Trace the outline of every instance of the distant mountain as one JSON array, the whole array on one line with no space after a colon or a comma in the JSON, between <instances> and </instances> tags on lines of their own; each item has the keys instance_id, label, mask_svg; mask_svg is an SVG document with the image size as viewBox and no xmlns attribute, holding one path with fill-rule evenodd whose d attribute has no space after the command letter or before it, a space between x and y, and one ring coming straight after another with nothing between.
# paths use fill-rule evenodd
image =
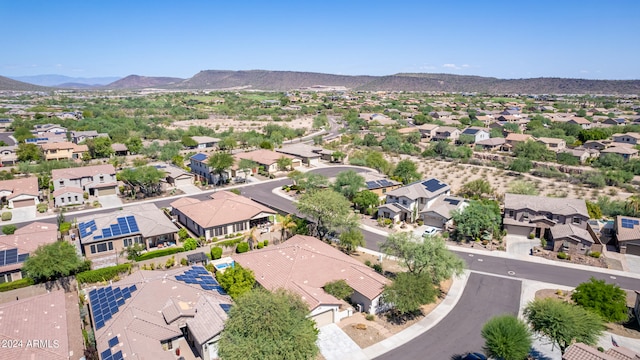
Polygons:
<instances>
[{"instance_id":1,"label":"distant mountain","mask_svg":"<svg viewBox=\"0 0 640 360\"><path fill-rule=\"evenodd\" d=\"M45 91L52 89L45 87L31 84L11 79L11 78L0 76L0 90L21 91Z\"/></svg>"},{"instance_id":2,"label":"distant mountain","mask_svg":"<svg viewBox=\"0 0 640 360\"><path fill-rule=\"evenodd\" d=\"M13 79L32 84L44 86L65 88L69 87L68 84L88 85L93 86L107 85L121 78L119 77L72 77L54 74L47 74L43 75L23 76L9 77ZM75 88L80 87L76 85Z\"/></svg>"},{"instance_id":3,"label":"distant mountain","mask_svg":"<svg viewBox=\"0 0 640 360\"><path fill-rule=\"evenodd\" d=\"M150 77L134 75L130 75L126 77L109 84L104 87L110 89L137 89L154 87L159 88L174 87L185 80L180 78L166 77Z\"/></svg>"}]
</instances>

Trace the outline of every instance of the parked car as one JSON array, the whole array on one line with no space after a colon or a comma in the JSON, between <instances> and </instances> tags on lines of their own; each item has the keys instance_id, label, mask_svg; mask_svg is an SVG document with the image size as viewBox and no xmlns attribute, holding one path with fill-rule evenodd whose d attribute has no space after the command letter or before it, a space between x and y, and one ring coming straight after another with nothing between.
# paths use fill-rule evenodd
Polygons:
<instances>
[{"instance_id":1,"label":"parked car","mask_svg":"<svg viewBox=\"0 0 640 360\"><path fill-rule=\"evenodd\" d=\"M462 360L487 360L487 358L484 354L475 352L473 353L469 353L462 358Z\"/></svg>"},{"instance_id":2,"label":"parked car","mask_svg":"<svg viewBox=\"0 0 640 360\"><path fill-rule=\"evenodd\" d=\"M422 236L425 237L434 235L438 232L442 230L436 227L428 226L427 227L423 233Z\"/></svg>"}]
</instances>

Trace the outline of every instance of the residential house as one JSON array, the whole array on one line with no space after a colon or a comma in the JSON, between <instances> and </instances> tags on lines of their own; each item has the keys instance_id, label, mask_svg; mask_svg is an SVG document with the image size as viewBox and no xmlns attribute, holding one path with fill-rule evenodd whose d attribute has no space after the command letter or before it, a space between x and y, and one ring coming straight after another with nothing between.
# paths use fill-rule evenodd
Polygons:
<instances>
[{"instance_id":1,"label":"residential house","mask_svg":"<svg viewBox=\"0 0 640 360\"><path fill-rule=\"evenodd\" d=\"M592 158L596 158L600 155L599 151L595 150L588 149L582 148L575 148L573 149L564 149L558 152L558 154L567 153L571 155L575 158L582 164L583 164L588 160Z\"/></svg>"},{"instance_id":2,"label":"residential house","mask_svg":"<svg viewBox=\"0 0 640 360\"><path fill-rule=\"evenodd\" d=\"M609 143L608 141L588 140L583 145L584 149L595 150L600 151L608 147Z\"/></svg>"},{"instance_id":3,"label":"residential house","mask_svg":"<svg viewBox=\"0 0 640 360\"><path fill-rule=\"evenodd\" d=\"M504 216L503 220L504 228L510 234L515 234L527 236L532 233L537 237L549 238L549 230L553 227L560 224L570 224L582 229L586 229L587 221L589 217L585 201L582 199L558 198L552 198L536 196L506 193L504 199Z\"/></svg>"},{"instance_id":4,"label":"residential house","mask_svg":"<svg viewBox=\"0 0 640 360\"><path fill-rule=\"evenodd\" d=\"M148 165L156 167L159 170L163 171L166 175L165 179L166 183L173 187L177 188L194 184L194 174L186 171L172 164L160 163L153 163Z\"/></svg>"},{"instance_id":5,"label":"residential house","mask_svg":"<svg viewBox=\"0 0 640 360\"><path fill-rule=\"evenodd\" d=\"M490 129L488 128L474 127L468 127L462 131L460 135L465 135L472 136L474 139L473 143L477 143L480 141L488 140L490 137Z\"/></svg>"},{"instance_id":6,"label":"residential house","mask_svg":"<svg viewBox=\"0 0 640 360\"><path fill-rule=\"evenodd\" d=\"M613 143L614 147L617 143L636 145L640 143L640 133L632 132L627 132L629 133L618 134L614 134L612 135Z\"/></svg>"},{"instance_id":7,"label":"residential house","mask_svg":"<svg viewBox=\"0 0 640 360\"><path fill-rule=\"evenodd\" d=\"M180 358L191 359L218 359L218 341L232 303L230 297L222 292L212 274L201 266L177 268L165 271L139 270L114 284L85 290L89 305L91 318L94 329L97 350L102 359L138 359L173 360Z\"/></svg>"},{"instance_id":8,"label":"residential house","mask_svg":"<svg viewBox=\"0 0 640 360\"><path fill-rule=\"evenodd\" d=\"M114 156L125 156L129 155L129 151L127 146L125 144L121 143L112 143L111 147L113 151Z\"/></svg>"},{"instance_id":9,"label":"residential house","mask_svg":"<svg viewBox=\"0 0 640 360\"><path fill-rule=\"evenodd\" d=\"M428 114L435 119L446 118L451 116L452 114L451 112L447 111L433 111Z\"/></svg>"},{"instance_id":10,"label":"residential house","mask_svg":"<svg viewBox=\"0 0 640 360\"><path fill-rule=\"evenodd\" d=\"M426 141L430 141L434 138L436 130L440 126L436 124L432 124L426 123L428 124L424 124L417 126L422 136L422 138L428 140Z\"/></svg>"},{"instance_id":11,"label":"residential house","mask_svg":"<svg viewBox=\"0 0 640 360\"><path fill-rule=\"evenodd\" d=\"M629 160L633 158L638 158L638 150L633 147L627 146L613 146L607 148L600 151L601 155L606 154L616 154L620 156L625 160Z\"/></svg>"},{"instance_id":12,"label":"residential house","mask_svg":"<svg viewBox=\"0 0 640 360\"><path fill-rule=\"evenodd\" d=\"M501 149L505 144L505 139L503 138L490 138L488 139L476 142L476 147L479 147L483 150L492 151L496 151Z\"/></svg>"},{"instance_id":13,"label":"residential house","mask_svg":"<svg viewBox=\"0 0 640 360\"><path fill-rule=\"evenodd\" d=\"M359 174L364 177L367 189L375 193L380 197L385 196L388 191L394 190L402 186L402 183L388 178L387 177L376 172L367 172Z\"/></svg>"},{"instance_id":14,"label":"residential house","mask_svg":"<svg viewBox=\"0 0 640 360\"><path fill-rule=\"evenodd\" d=\"M566 143L564 139L557 138L541 137L536 139L537 142L544 144L547 148L548 149L553 151L556 152L563 150L566 148Z\"/></svg>"},{"instance_id":15,"label":"residential house","mask_svg":"<svg viewBox=\"0 0 640 360\"><path fill-rule=\"evenodd\" d=\"M40 194L39 190L37 177L28 177L26 178L20 178L0 181L0 203L7 204L9 208L18 208L37 205L40 202L39 197Z\"/></svg>"},{"instance_id":16,"label":"residential house","mask_svg":"<svg viewBox=\"0 0 640 360\"><path fill-rule=\"evenodd\" d=\"M573 117L567 121L567 123L572 124L578 125L582 127L582 129L589 129L592 127L592 123L588 120L584 118L580 117Z\"/></svg>"},{"instance_id":17,"label":"residential house","mask_svg":"<svg viewBox=\"0 0 640 360\"><path fill-rule=\"evenodd\" d=\"M458 128L447 126L440 126L435 130L435 134L432 140L440 141L445 140L455 143L459 138L461 132Z\"/></svg>"},{"instance_id":18,"label":"residential house","mask_svg":"<svg viewBox=\"0 0 640 360\"><path fill-rule=\"evenodd\" d=\"M622 126L626 125L626 119L622 118L608 118L601 123L603 124L617 126Z\"/></svg>"},{"instance_id":19,"label":"residential house","mask_svg":"<svg viewBox=\"0 0 640 360\"><path fill-rule=\"evenodd\" d=\"M0 304L0 314L2 314L0 330L0 336L6 344L2 351L2 358L15 360L34 359L61 360L78 359L82 357L83 351L82 331L80 327L80 321L67 321L67 309L77 308L77 296L69 296L62 290L51 290L31 297L21 296L12 301Z\"/></svg>"},{"instance_id":20,"label":"residential house","mask_svg":"<svg viewBox=\"0 0 640 360\"><path fill-rule=\"evenodd\" d=\"M357 310L372 314L378 313L386 308L382 302L381 297L385 285L390 284L389 280L361 262L345 254L327 243L310 236L296 235L281 244L233 256L234 261L254 272L257 283L268 290L285 289L299 294L308 306L310 311L309 317L316 321L317 327L337 322L353 313L351 306L344 301L325 292L323 288L327 283L343 279L353 290L349 300L357 306Z\"/></svg>"},{"instance_id":21,"label":"residential house","mask_svg":"<svg viewBox=\"0 0 640 360\"><path fill-rule=\"evenodd\" d=\"M77 231L83 255L91 260L94 266L99 265L115 265L123 261L120 257L126 257L122 252L135 244L140 244L147 250L175 245L178 228L164 213L153 204L149 203L127 207L107 213L98 214L77 218L78 227Z\"/></svg>"},{"instance_id":22,"label":"residential house","mask_svg":"<svg viewBox=\"0 0 640 360\"><path fill-rule=\"evenodd\" d=\"M562 360L636 360L640 359L640 354L639 354L628 348L616 345L610 348L606 351L601 351L598 349L582 343L578 342L570 345L562 355Z\"/></svg>"},{"instance_id":23,"label":"residential house","mask_svg":"<svg viewBox=\"0 0 640 360\"><path fill-rule=\"evenodd\" d=\"M223 237L228 234L233 234L248 231L252 228L268 229L275 221L275 211L246 197L226 191L220 191L210 195L211 199L202 201L194 198L184 197L171 203L171 214L182 224L196 235L205 237L206 240Z\"/></svg>"},{"instance_id":24,"label":"residential house","mask_svg":"<svg viewBox=\"0 0 640 360\"><path fill-rule=\"evenodd\" d=\"M12 166L16 164L17 160L17 156L16 152L19 146L15 145L10 145L12 146L4 146L0 147L0 163L4 166Z\"/></svg>"},{"instance_id":25,"label":"residential house","mask_svg":"<svg viewBox=\"0 0 640 360\"><path fill-rule=\"evenodd\" d=\"M391 219L395 222L401 221L406 222L413 222L419 219L423 220L424 224L440 228L444 227L451 224L451 212L457 209L463 209L467 204L465 200L461 198L450 196L450 186L434 178L418 181L396 189L386 193L386 203L378 207L378 217Z\"/></svg>"},{"instance_id":26,"label":"residential house","mask_svg":"<svg viewBox=\"0 0 640 360\"><path fill-rule=\"evenodd\" d=\"M30 144L35 144L40 146L44 144L53 143L60 143L68 141L66 134L57 134L52 133L40 135L36 137L25 139L25 143Z\"/></svg>"},{"instance_id":27,"label":"residential house","mask_svg":"<svg viewBox=\"0 0 640 360\"><path fill-rule=\"evenodd\" d=\"M38 137L46 135L57 134L62 134L66 136L68 129L62 126L55 124L39 124L34 126L34 130L31 132Z\"/></svg>"},{"instance_id":28,"label":"residential house","mask_svg":"<svg viewBox=\"0 0 640 360\"><path fill-rule=\"evenodd\" d=\"M53 243L58 240L58 233L57 228L54 224L34 222L27 225L19 227L13 234L0 236L0 267L0 283L15 281L23 278L21 268L28 257L32 253L41 245L45 245Z\"/></svg>"},{"instance_id":29,"label":"residential house","mask_svg":"<svg viewBox=\"0 0 640 360\"><path fill-rule=\"evenodd\" d=\"M56 207L82 204L85 202L84 195L85 191L89 196L97 196L114 195L118 193L118 186L115 168L109 163L104 165L98 165L72 168L56 169L52 170L51 177L54 188L53 194L54 198L54 203Z\"/></svg>"},{"instance_id":30,"label":"residential house","mask_svg":"<svg viewBox=\"0 0 640 360\"><path fill-rule=\"evenodd\" d=\"M591 250L591 248L595 241L593 237L588 230L571 224L560 224L550 228L549 237L549 243L553 251L574 254L588 254Z\"/></svg>"},{"instance_id":31,"label":"residential house","mask_svg":"<svg viewBox=\"0 0 640 360\"><path fill-rule=\"evenodd\" d=\"M516 144L527 141L534 140L533 136L526 134L510 133L506 136L505 141L505 143L502 148L503 151L512 151L516 145Z\"/></svg>"},{"instance_id":32,"label":"residential house","mask_svg":"<svg viewBox=\"0 0 640 360\"><path fill-rule=\"evenodd\" d=\"M71 134L71 141L76 144L80 144L82 142L100 137L109 137L109 135L105 133L98 133L98 132L94 130L89 130L91 131L72 131Z\"/></svg>"},{"instance_id":33,"label":"residential house","mask_svg":"<svg viewBox=\"0 0 640 360\"><path fill-rule=\"evenodd\" d=\"M191 138L198 144L194 147L197 149L217 148L220 141L220 139L207 136L192 136Z\"/></svg>"},{"instance_id":34,"label":"residential house","mask_svg":"<svg viewBox=\"0 0 640 360\"><path fill-rule=\"evenodd\" d=\"M324 150L320 147L314 146L302 143L293 144L285 145L283 147L275 149L276 152L288 155L293 158L297 158L301 159L303 164L307 166L315 166L319 165L319 161L321 157L320 151Z\"/></svg>"},{"instance_id":35,"label":"residential house","mask_svg":"<svg viewBox=\"0 0 640 360\"><path fill-rule=\"evenodd\" d=\"M617 246L620 253L627 254L640 255L640 219L632 217L618 215L615 219L613 233L614 233L613 240L614 240L613 244Z\"/></svg>"},{"instance_id":36,"label":"residential house","mask_svg":"<svg viewBox=\"0 0 640 360\"><path fill-rule=\"evenodd\" d=\"M13 124L13 119L9 118L0 118L0 129L6 130L8 128Z\"/></svg>"},{"instance_id":37,"label":"residential house","mask_svg":"<svg viewBox=\"0 0 640 360\"><path fill-rule=\"evenodd\" d=\"M45 160L76 160L82 158L82 154L89 151L87 145L78 145L70 142L64 141L66 142L48 143L42 144L41 147L42 148Z\"/></svg>"},{"instance_id":38,"label":"residential house","mask_svg":"<svg viewBox=\"0 0 640 360\"><path fill-rule=\"evenodd\" d=\"M190 157L190 162L189 166L191 170L191 172L195 175L197 180L203 183L214 184L221 180L225 181L225 180L230 178L230 172L224 172L221 174L213 174L211 169L208 164L208 160L209 156L203 153L199 153Z\"/></svg>"},{"instance_id":39,"label":"residential house","mask_svg":"<svg viewBox=\"0 0 640 360\"><path fill-rule=\"evenodd\" d=\"M283 153L281 153L266 149L259 149L257 150L234 154L234 156L238 162L242 159L248 159L255 162L267 173L272 174L279 171L277 160L283 157L291 158L293 168L302 166L302 159Z\"/></svg>"}]
</instances>

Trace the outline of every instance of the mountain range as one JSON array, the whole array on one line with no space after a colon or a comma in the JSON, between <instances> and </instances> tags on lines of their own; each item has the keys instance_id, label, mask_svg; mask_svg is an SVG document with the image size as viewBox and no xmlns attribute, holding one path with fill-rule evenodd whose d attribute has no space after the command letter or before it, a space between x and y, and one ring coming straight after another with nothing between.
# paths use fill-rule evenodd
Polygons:
<instances>
[{"instance_id":1,"label":"mountain range","mask_svg":"<svg viewBox=\"0 0 640 360\"><path fill-rule=\"evenodd\" d=\"M640 94L640 80L596 80L561 78L500 79L488 77L446 74L418 73L402 73L384 76L361 76L341 75L307 72L255 70L243 71L204 70L187 79L168 77L152 77L132 75L120 79L114 78L73 78L54 75L47 75L28 77L31 83L15 81L23 77L11 79L0 76L0 90L44 90L43 85L57 88L120 89L137 89L150 88L173 89L209 89L213 90L230 89L277 91L285 91L319 86L342 87L353 90L372 91L410 91L423 92L427 91L507 94ZM52 84L59 81L65 82ZM113 82L104 83L109 80Z\"/></svg>"}]
</instances>

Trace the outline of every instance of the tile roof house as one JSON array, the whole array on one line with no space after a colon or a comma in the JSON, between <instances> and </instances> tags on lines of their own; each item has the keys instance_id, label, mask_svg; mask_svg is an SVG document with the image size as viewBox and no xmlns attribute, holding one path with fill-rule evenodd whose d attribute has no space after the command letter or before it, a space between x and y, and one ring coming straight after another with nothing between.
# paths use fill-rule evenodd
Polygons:
<instances>
[{"instance_id":1,"label":"tile roof house","mask_svg":"<svg viewBox=\"0 0 640 360\"><path fill-rule=\"evenodd\" d=\"M496 151L500 149L505 143L505 139L503 138L490 138L488 139L476 142L476 147L479 147L484 150L492 151Z\"/></svg>"},{"instance_id":2,"label":"tile roof house","mask_svg":"<svg viewBox=\"0 0 640 360\"><path fill-rule=\"evenodd\" d=\"M394 190L402 186L402 183L388 178L387 177L376 172L367 172L359 174L364 177L367 189L375 193L380 197L385 196L388 191Z\"/></svg>"},{"instance_id":3,"label":"tile roof house","mask_svg":"<svg viewBox=\"0 0 640 360\"><path fill-rule=\"evenodd\" d=\"M528 134L509 133L505 138L505 143L503 146L503 150L506 151L512 151L516 144L523 142L535 140L532 135Z\"/></svg>"},{"instance_id":4,"label":"tile roof house","mask_svg":"<svg viewBox=\"0 0 640 360\"><path fill-rule=\"evenodd\" d=\"M176 244L176 234L178 229L172 221L159 209L151 203L126 207L121 210L100 214L94 214L77 219L78 228L77 233L82 251L87 258L92 260L93 265L114 265L120 261L124 261L118 257L127 257L122 252L128 247L137 244L142 244L145 250L149 250Z\"/></svg>"},{"instance_id":5,"label":"tile roof house","mask_svg":"<svg viewBox=\"0 0 640 360\"><path fill-rule=\"evenodd\" d=\"M87 145L77 145L71 142L65 141L66 142L47 143L40 145L43 152L45 160L61 160L66 159L70 160L75 159L82 159L82 154L89 151Z\"/></svg>"},{"instance_id":6,"label":"tile roof house","mask_svg":"<svg viewBox=\"0 0 640 360\"><path fill-rule=\"evenodd\" d=\"M171 214L176 217L178 221L198 236L203 236L208 240L217 237L223 237L228 234L244 232L254 227L263 228L275 222L275 211L248 198L226 191L220 191L210 195L211 199L202 201L197 199L187 197L181 198L171 203Z\"/></svg>"},{"instance_id":7,"label":"tile roof house","mask_svg":"<svg viewBox=\"0 0 640 360\"><path fill-rule=\"evenodd\" d=\"M110 164L87 166L72 168L56 169L52 170L51 177L54 187L53 195L54 197L54 203L56 207L82 204L86 201L83 196L85 192L92 196L98 196L113 195L118 193L118 185L115 168Z\"/></svg>"},{"instance_id":8,"label":"tile roof house","mask_svg":"<svg viewBox=\"0 0 640 360\"><path fill-rule=\"evenodd\" d=\"M465 200L461 198L450 196L450 186L434 178L418 181L388 192L386 194L386 203L378 207L378 217L394 219L394 221L413 222L421 218L425 225L433 226L438 228L442 228L451 222L451 212L456 209L463 209L468 204Z\"/></svg>"},{"instance_id":9,"label":"tile roof house","mask_svg":"<svg viewBox=\"0 0 640 360\"><path fill-rule=\"evenodd\" d=\"M0 337L3 343L14 346L5 346L0 355L1 359L22 360L40 359L55 360L64 360L80 358L83 354L79 352L70 357L71 350L69 336L82 336L78 327L78 334L74 334L74 328L67 322L65 293L61 290L54 290L47 293L10 302L0 304Z\"/></svg>"},{"instance_id":10,"label":"tile roof house","mask_svg":"<svg viewBox=\"0 0 640 360\"><path fill-rule=\"evenodd\" d=\"M301 159L304 164L308 166L317 166L321 157L322 147L312 146L307 144L301 143L297 143L295 144L291 144L285 145L280 148L276 148L275 151L279 153L289 155L290 157L297 158Z\"/></svg>"},{"instance_id":11,"label":"tile roof house","mask_svg":"<svg viewBox=\"0 0 640 360\"><path fill-rule=\"evenodd\" d=\"M460 135L466 135L473 136L474 140L473 143L477 143L480 141L488 140L490 137L490 130L489 128L485 128L472 126L467 128L462 131Z\"/></svg>"},{"instance_id":12,"label":"tile roof house","mask_svg":"<svg viewBox=\"0 0 640 360\"><path fill-rule=\"evenodd\" d=\"M613 134L612 137L613 141L613 145L616 145L616 143L629 144L635 145L640 144L640 133L632 132L627 132L629 133L617 134Z\"/></svg>"},{"instance_id":13,"label":"tile roof house","mask_svg":"<svg viewBox=\"0 0 640 360\"><path fill-rule=\"evenodd\" d=\"M582 199L556 198L506 193L504 199L504 212L503 223L506 231L511 234L517 234L526 236L533 232L536 237L548 237L550 229L556 225L565 224L569 224L582 229L586 229L587 221L589 217L585 201Z\"/></svg>"},{"instance_id":14,"label":"tile roof house","mask_svg":"<svg viewBox=\"0 0 640 360\"><path fill-rule=\"evenodd\" d=\"M34 135L39 136L47 135L52 134L65 134L69 131L68 130L67 128L60 125L54 124L37 124L39 125L34 125L34 129L32 132Z\"/></svg>"},{"instance_id":15,"label":"tile roof house","mask_svg":"<svg viewBox=\"0 0 640 360\"><path fill-rule=\"evenodd\" d=\"M617 246L620 253L627 254L640 255L640 218L617 215L615 219L614 226L614 244Z\"/></svg>"},{"instance_id":16,"label":"tile roof house","mask_svg":"<svg viewBox=\"0 0 640 360\"><path fill-rule=\"evenodd\" d=\"M566 122L570 124L575 124L581 126L583 130L584 129L589 129L592 127L592 123L588 120L584 118L580 117L573 117Z\"/></svg>"},{"instance_id":17,"label":"tile roof house","mask_svg":"<svg viewBox=\"0 0 640 360\"><path fill-rule=\"evenodd\" d=\"M194 174L186 171L172 164L162 163L151 163L147 165L153 166L162 171L166 174L165 179L166 183L174 187L180 187L194 184Z\"/></svg>"},{"instance_id":18,"label":"tile roof house","mask_svg":"<svg viewBox=\"0 0 640 360\"><path fill-rule=\"evenodd\" d=\"M7 203L9 208L16 208L28 206L34 206L38 204L40 191L39 190L37 177L29 177L25 178L22 178L0 181L0 202Z\"/></svg>"},{"instance_id":19,"label":"tile roof house","mask_svg":"<svg viewBox=\"0 0 640 360\"><path fill-rule=\"evenodd\" d=\"M591 250L591 246L596 242L588 230L581 228L571 224L562 224L551 227L549 235L549 241L552 249L557 252L561 251L566 253L575 254L573 253L586 254Z\"/></svg>"},{"instance_id":20,"label":"tile roof house","mask_svg":"<svg viewBox=\"0 0 640 360\"><path fill-rule=\"evenodd\" d=\"M253 271L257 282L263 287L269 290L274 290L282 288L299 294L308 305L311 312L311 316L320 326L329 323L338 322L341 318L351 315L346 311L339 311L348 306L343 300L337 299L323 290L323 286L330 282L343 279L355 291L351 296L351 301L362 306L363 311L374 314L383 309L380 299L385 285L389 283L387 279L362 263L345 254L328 244L311 236L296 235L284 243L233 256L234 261Z\"/></svg>"},{"instance_id":21,"label":"tile roof house","mask_svg":"<svg viewBox=\"0 0 640 360\"><path fill-rule=\"evenodd\" d=\"M431 141L435 135L437 128L441 125L435 124L426 123L421 125L417 126L422 136L422 138L428 140L426 141Z\"/></svg>"},{"instance_id":22,"label":"tile roof house","mask_svg":"<svg viewBox=\"0 0 640 360\"><path fill-rule=\"evenodd\" d=\"M536 141L543 144L547 147L547 149L557 152L565 149L566 147L566 143L564 139L556 138L542 137L538 137Z\"/></svg>"},{"instance_id":23,"label":"tile roof house","mask_svg":"<svg viewBox=\"0 0 640 360\"><path fill-rule=\"evenodd\" d=\"M640 360L640 354L636 353L630 349L620 346L613 347L604 352L602 352L595 348L582 343L574 343L566 349L565 353L562 356L562 360Z\"/></svg>"},{"instance_id":24,"label":"tile roof house","mask_svg":"<svg viewBox=\"0 0 640 360\"><path fill-rule=\"evenodd\" d=\"M17 156L16 152L19 146L15 145L10 145L12 146L1 146L0 149L0 163L4 166L11 166L16 164L17 160Z\"/></svg>"},{"instance_id":25,"label":"tile roof house","mask_svg":"<svg viewBox=\"0 0 640 360\"><path fill-rule=\"evenodd\" d=\"M109 135L105 133L99 133L95 130L92 130L88 131L72 131L71 134L71 141L76 144L78 144L84 141L97 138L100 137L109 137Z\"/></svg>"},{"instance_id":26,"label":"tile roof house","mask_svg":"<svg viewBox=\"0 0 640 360\"><path fill-rule=\"evenodd\" d=\"M123 279L108 286L86 290L98 352L103 360L110 356L115 359L140 360L144 359L165 360L176 360L178 353L188 359L200 358L205 359L217 359L217 344L227 318L227 312L232 303L231 299L219 289L214 278L201 266L178 268L162 272L145 270L137 271Z\"/></svg>"},{"instance_id":27,"label":"tile roof house","mask_svg":"<svg viewBox=\"0 0 640 360\"><path fill-rule=\"evenodd\" d=\"M194 147L197 149L215 148L218 147L220 140L219 138L215 138L207 136L192 136L191 138L198 144Z\"/></svg>"},{"instance_id":28,"label":"tile roof house","mask_svg":"<svg viewBox=\"0 0 640 360\"><path fill-rule=\"evenodd\" d=\"M440 140L448 140L453 143L457 141L461 133L461 131L457 128L449 126L439 126L435 131L435 133L432 140L442 141Z\"/></svg>"},{"instance_id":29,"label":"tile roof house","mask_svg":"<svg viewBox=\"0 0 640 360\"><path fill-rule=\"evenodd\" d=\"M621 145L617 146L614 146L606 148L600 151L601 155L608 154L615 154L620 156L627 161L634 158L637 158L639 151L633 147L625 145Z\"/></svg>"},{"instance_id":30,"label":"tile roof house","mask_svg":"<svg viewBox=\"0 0 640 360\"><path fill-rule=\"evenodd\" d=\"M266 172L270 174L278 171L277 161L283 156L292 159L292 165L294 168L302 165L302 160L294 156L265 149L259 149L253 151L245 152L234 154L234 157L239 160L243 159L247 159L251 160L255 162ZM318 157L320 156L318 153Z\"/></svg>"},{"instance_id":31,"label":"tile roof house","mask_svg":"<svg viewBox=\"0 0 640 360\"><path fill-rule=\"evenodd\" d=\"M8 282L18 280L22 278L22 274L21 269L28 256L38 248L38 246L53 243L58 240L58 234L57 227L52 224L37 222L33 222L28 225L20 227L13 234L9 235L0 236L0 283Z\"/></svg>"}]
</instances>

